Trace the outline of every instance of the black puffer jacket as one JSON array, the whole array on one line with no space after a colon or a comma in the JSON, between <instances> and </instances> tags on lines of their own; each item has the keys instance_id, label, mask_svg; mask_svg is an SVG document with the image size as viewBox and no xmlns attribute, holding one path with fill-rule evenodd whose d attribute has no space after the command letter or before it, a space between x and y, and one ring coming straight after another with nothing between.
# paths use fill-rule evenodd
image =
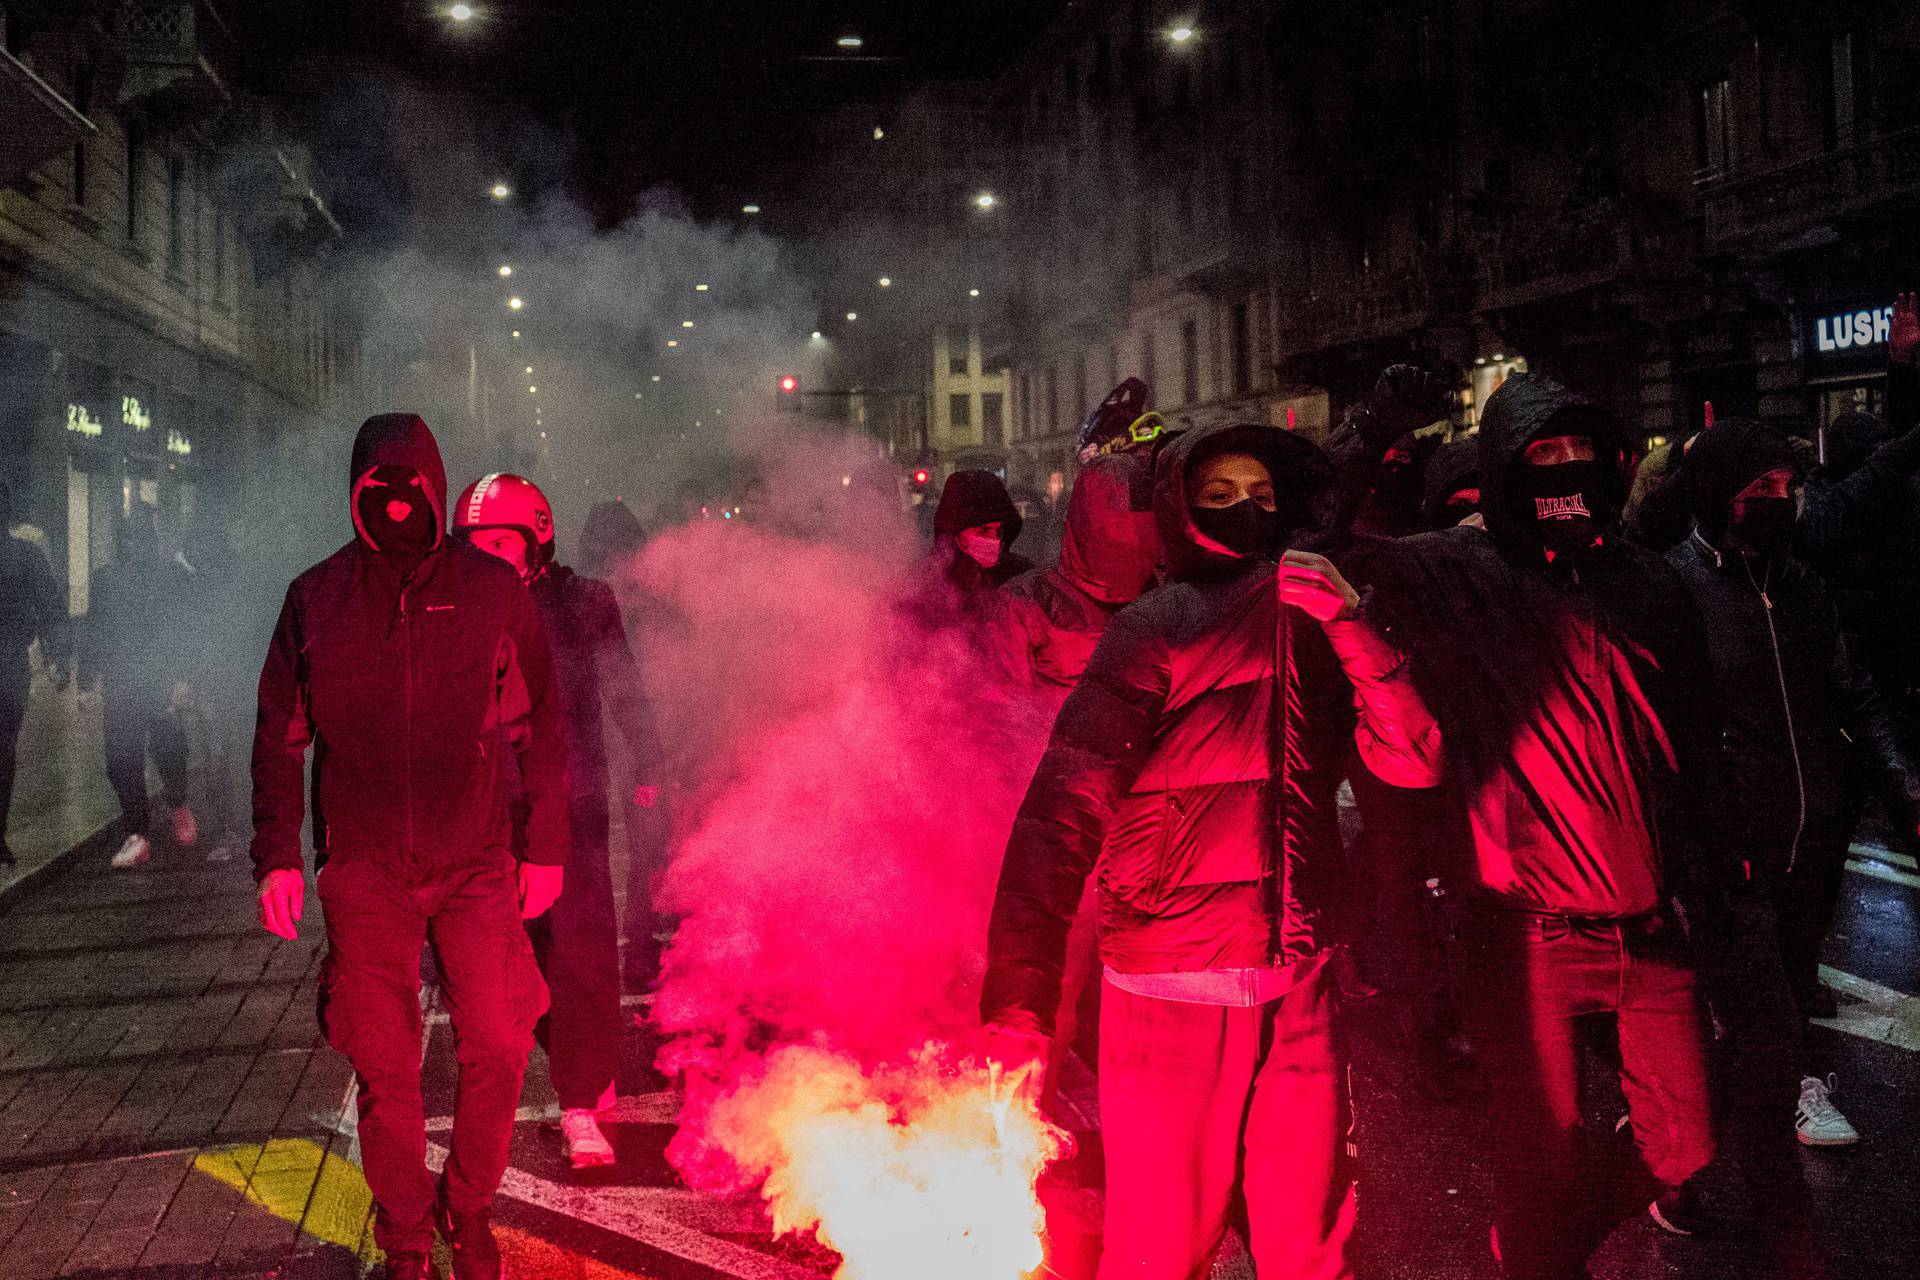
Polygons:
<instances>
[{"instance_id":1,"label":"black puffer jacket","mask_svg":"<svg viewBox=\"0 0 1920 1280\"><path fill-rule=\"evenodd\" d=\"M1059 564L1055 568L1030 571L1007 583L1001 592L1004 606L991 624L996 657L1017 685L1048 692L1062 699L1080 678L1109 619L1151 586L1159 548L1152 508L1152 478L1144 458L1112 453L1087 463L1079 472L1069 501Z\"/></svg>"},{"instance_id":2,"label":"black puffer jacket","mask_svg":"<svg viewBox=\"0 0 1920 1280\"><path fill-rule=\"evenodd\" d=\"M988 1020L1049 1034L1057 1007L1068 929L1087 877L1098 861L1100 951L1106 965L1128 973L1259 967L1297 962L1329 946L1342 877L1334 793L1354 741L1371 768L1398 785L1430 785L1438 779L1439 744L1400 659L1363 621L1323 627L1279 603L1273 560L1236 556L1198 531L1186 500L1189 470L1219 452L1245 452L1263 458L1278 484L1280 509L1291 526L1303 521L1326 477L1323 458L1301 438L1259 424L1192 431L1164 449L1157 463L1154 507L1171 581L1121 611L1108 626L1081 681L1065 704L1013 827L992 916L982 1014Z\"/></svg>"},{"instance_id":3,"label":"black puffer jacket","mask_svg":"<svg viewBox=\"0 0 1920 1280\"><path fill-rule=\"evenodd\" d=\"M1778 432L1748 420L1724 420L1700 436L1688 460L1696 523L1689 538L1667 555L1688 587L1703 620L1723 724L1724 792L1713 806L1732 846L1757 869L1777 873L1801 866L1837 867L1851 837L1852 816L1842 797L1850 736L1866 751L1885 784L1893 812L1905 816L1909 831L1920 818L1920 784L1904 757L1884 703L1848 652L1829 593L1811 570L1790 556L1750 557L1727 546L1723 537L1734 495L1764 473L1792 465L1792 456Z\"/></svg>"},{"instance_id":4,"label":"black puffer jacket","mask_svg":"<svg viewBox=\"0 0 1920 1280\"><path fill-rule=\"evenodd\" d=\"M572 797L605 798L609 784L609 762L606 748L603 699L628 758L623 775L642 785L658 785L661 780L661 747L653 718L642 693L642 682L611 587L602 581L580 576L565 566L555 566L537 577L530 588L549 636L567 743L567 776Z\"/></svg>"},{"instance_id":5,"label":"black puffer jacket","mask_svg":"<svg viewBox=\"0 0 1920 1280\"><path fill-rule=\"evenodd\" d=\"M511 840L500 743L510 740L528 805L526 861L562 865L567 849L565 747L546 634L529 592L506 563L445 536L446 479L438 447L424 421L411 414L387 414L368 419L356 439L349 478L353 487L380 465L409 466L421 476L435 512L435 547L406 575L374 546L356 519L357 539L297 577L287 592L259 684L254 756L254 874L301 866L304 752L313 747L313 823L316 854L381 858L417 876L507 853Z\"/></svg>"},{"instance_id":6,"label":"black puffer jacket","mask_svg":"<svg viewBox=\"0 0 1920 1280\"><path fill-rule=\"evenodd\" d=\"M1421 684L1447 741L1449 771L1469 809L1476 861L1455 873L1471 893L1510 909L1622 918L1651 912L1662 902L1679 871L1696 869L1706 831L1693 791L1713 794L1711 739L1717 732L1703 633L1683 583L1659 557L1610 534L1584 553L1549 564L1519 514L1508 484L1528 442L1550 434L1589 434L1617 477L1624 437L1599 411L1544 376L1515 375L1489 400L1477 440L1486 529L1454 528L1355 549L1353 572L1376 586L1378 610L1392 640L1413 652Z\"/></svg>"}]
</instances>

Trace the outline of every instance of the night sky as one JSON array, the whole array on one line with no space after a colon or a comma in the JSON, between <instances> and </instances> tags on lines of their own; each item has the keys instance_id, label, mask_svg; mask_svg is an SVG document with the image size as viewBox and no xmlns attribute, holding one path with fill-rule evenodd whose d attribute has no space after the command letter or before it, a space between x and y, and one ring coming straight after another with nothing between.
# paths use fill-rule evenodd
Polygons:
<instances>
[{"instance_id":1,"label":"night sky","mask_svg":"<svg viewBox=\"0 0 1920 1280\"><path fill-rule=\"evenodd\" d=\"M473 0L474 19L458 24L446 17L448 4L410 0L253 0L222 7L240 42L246 78L279 96L324 98L336 83L391 74L437 94L470 99L488 148L525 185L562 184L602 221L618 221L638 192L665 182L684 190L696 214L715 215L753 199L777 215L780 201L801 187L837 122L862 129L913 87L930 79L993 75L1062 8L1060 0L973 0L961 5L888 0ZM336 189L336 205L350 218L368 193ZM851 54L836 47L838 36L862 36L865 46Z\"/></svg>"}]
</instances>

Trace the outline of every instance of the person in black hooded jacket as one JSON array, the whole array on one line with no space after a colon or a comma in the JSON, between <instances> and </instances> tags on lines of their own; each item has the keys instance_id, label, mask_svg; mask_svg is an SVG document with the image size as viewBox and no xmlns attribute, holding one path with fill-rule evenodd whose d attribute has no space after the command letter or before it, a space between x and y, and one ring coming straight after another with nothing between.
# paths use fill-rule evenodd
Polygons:
<instances>
[{"instance_id":1,"label":"person in black hooded jacket","mask_svg":"<svg viewBox=\"0 0 1920 1280\"><path fill-rule=\"evenodd\" d=\"M439 449L425 422L413 414L384 414L368 419L355 439L349 476L355 540L297 577L288 589L259 682L253 761L254 862L263 928L294 938L304 899L301 844L305 752L312 747L313 840L328 940L321 981L320 1025L356 1070L362 1164L376 1207L375 1236L395 1280L424 1280L436 1224L452 1245L456 1280L496 1280L501 1264L488 1216L506 1162L523 1074L547 994L521 921L547 911L559 893L568 844L566 750L546 633L530 593L506 564L445 535L446 479ZM452 1025L459 1076L449 1156L438 1189L425 1164L419 971L422 947L431 944ZM526 803L524 859L515 870L502 752L510 749Z\"/></svg>"},{"instance_id":2,"label":"person in black hooded jacket","mask_svg":"<svg viewBox=\"0 0 1920 1280\"><path fill-rule=\"evenodd\" d=\"M1656 1220L1682 1227L1683 1186L1712 1156L1702 1027L1693 970L1668 898L1707 872L1712 846L1694 791L1711 792L1716 721L1702 629L1682 581L1659 557L1617 537L1625 438L1610 417L1544 376L1515 374L1488 400L1477 440L1485 529L1456 527L1355 549L1355 572L1374 585L1389 637L1415 654L1415 669L1446 738L1449 771L1469 816L1471 857L1446 873L1471 907L1459 994L1492 1091L1496 1172L1496 1241L1507 1276L1569 1280L1610 1225L1582 1176L1574 1049L1575 1020L1590 1013L1614 1013L1635 1140Z\"/></svg>"},{"instance_id":3,"label":"person in black hooded jacket","mask_svg":"<svg viewBox=\"0 0 1920 1280\"><path fill-rule=\"evenodd\" d=\"M1032 568L1032 563L1011 550L1023 527L1023 520L1000 478L986 470L960 470L947 476L935 514L931 567L936 578L947 588L948 603L964 614L972 614L985 594Z\"/></svg>"},{"instance_id":4,"label":"person in black hooded jacket","mask_svg":"<svg viewBox=\"0 0 1920 1280\"><path fill-rule=\"evenodd\" d=\"M608 585L556 563L553 512L542 490L521 476L499 473L482 477L464 491L454 511L455 534L513 566L532 591L551 644L568 751L570 849L564 889L550 914L528 924L551 995L551 1008L535 1032L548 1055L568 1155L575 1169L610 1165L615 1155L596 1119L611 1104L622 1031L618 931L609 861L611 768L603 712L610 713L625 752L621 776L633 779L635 808L652 806L658 794L659 741L613 592ZM642 897L642 905L629 904L629 918L641 922L628 946L644 950L653 946L649 886L644 879L627 890Z\"/></svg>"},{"instance_id":5,"label":"person in black hooded jacket","mask_svg":"<svg viewBox=\"0 0 1920 1280\"><path fill-rule=\"evenodd\" d=\"M1055 1021L1069 928L1088 876L1097 869L1103 986L1100 1040L1100 1110L1108 1176L1101 1277L1204 1277L1240 1190L1251 1222L1250 1248L1263 1275L1347 1277L1354 1201L1342 1150L1346 1114L1333 929L1342 874L1334 797L1351 744L1390 782L1430 786L1439 776L1439 741L1395 651L1381 641L1331 562L1287 546L1309 519L1327 467L1311 443L1263 424L1196 429L1170 442L1156 461L1155 511L1170 581L1114 615L1059 717L1010 835L990 925L982 1014L1001 1060L1039 1060Z\"/></svg>"},{"instance_id":6,"label":"person in black hooded jacket","mask_svg":"<svg viewBox=\"0 0 1920 1280\"><path fill-rule=\"evenodd\" d=\"M1700 435L1687 463L1694 523L1688 539L1667 556L1685 580L1705 623L1716 688L1724 717L1724 793L1715 799L1722 826L1741 855L1747 881L1766 901L1776 922L1773 933L1794 998L1804 1015L1815 1012L1819 950L1837 904L1854 817L1843 795L1850 743L1872 761L1890 811L1909 834L1920 828L1920 781L1905 754L1885 702L1849 651L1829 592L1814 573L1789 553L1795 532L1797 466L1782 434L1757 422L1727 418ZM1799 1130L1810 1145L1840 1145L1858 1138L1826 1101L1823 1072L1807 1071Z\"/></svg>"}]
</instances>

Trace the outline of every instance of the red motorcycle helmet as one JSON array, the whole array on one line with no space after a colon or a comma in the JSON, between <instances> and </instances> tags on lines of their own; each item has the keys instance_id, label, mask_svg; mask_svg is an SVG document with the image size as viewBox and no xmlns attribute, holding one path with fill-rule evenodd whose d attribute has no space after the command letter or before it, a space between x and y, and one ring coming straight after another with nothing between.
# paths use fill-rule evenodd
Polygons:
<instances>
[{"instance_id":1,"label":"red motorcycle helmet","mask_svg":"<svg viewBox=\"0 0 1920 1280\"><path fill-rule=\"evenodd\" d=\"M553 562L555 551L553 519L550 504L541 490L529 479L510 473L494 473L482 477L464 489L453 509L454 532L464 538L483 529L511 529L524 536L528 549L528 577L536 576Z\"/></svg>"}]
</instances>

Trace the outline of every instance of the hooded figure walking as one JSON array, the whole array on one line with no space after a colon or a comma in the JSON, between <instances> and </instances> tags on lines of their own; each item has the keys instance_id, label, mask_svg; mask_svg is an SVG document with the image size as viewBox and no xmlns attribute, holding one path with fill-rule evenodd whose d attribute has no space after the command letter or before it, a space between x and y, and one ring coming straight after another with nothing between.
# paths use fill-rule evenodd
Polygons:
<instances>
[{"instance_id":1,"label":"hooded figure walking","mask_svg":"<svg viewBox=\"0 0 1920 1280\"><path fill-rule=\"evenodd\" d=\"M1270 1276L1349 1277L1354 1188L1344 1150L1348 1113L1333 929L1342 872L1334 796L1350 747L1391 783L1430 787L1440 780L1439 739L1399 656L1371 626L1357 596L1327 559L1290 548L1308 525L1328 468L1318 449L1301 438L1258 423L1187 432L1159 453L1153 497L1169 581L1112 617L1057 723L1014 824L993 909L982 1008L993 1055L1010 1063L1043 1057L1060 997L1069 928L1088 876L1097 870L1102 988L1099 1092L1108 1179L1101 1280L1195 1280L1206 1275L1236 1203L1245 1202L1256 1270Z\"/></svg>"},{"instance_id":2,"label":"hooded figure walking","mask_svg":"<svg viewBox=\"0 0 1920 1280\"><path fill-rule=\"evenodd\" d=\"M410 413L370 417L355 440L350 475L355 540L293 580L262 671L254 752L254 862L263 928L290 940L302 913L303 760L311 746L315 858L328 942L321 983L320 1025L356 1070L362 1165L376 1205L375 1234L391 1280L425 1280L436 1226L452 1246L455 1280L494 1280L503 1273L490 1225L490 1203L505 1169L524 1069L548 997L521 920L545 913L559 895L568 846L566 748L546 634L530 593L507 564L445 535L446 479L439 448L425 422ZM437 1187L426 1166L418 992L421 949L431 945L454 1035L459 1074L449 1155ZM524 861L516 865L511 848L502 753L512 750L526 809Z\"/></svg>"}]
</instances>

